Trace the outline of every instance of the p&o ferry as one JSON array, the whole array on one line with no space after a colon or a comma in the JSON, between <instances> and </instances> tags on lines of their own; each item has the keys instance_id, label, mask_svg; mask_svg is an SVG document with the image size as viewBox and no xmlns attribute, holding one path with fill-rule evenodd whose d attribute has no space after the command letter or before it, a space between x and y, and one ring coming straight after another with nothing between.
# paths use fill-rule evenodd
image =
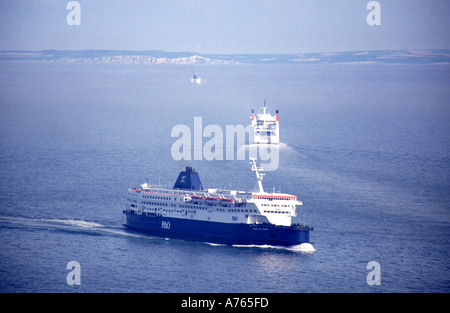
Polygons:
<instances>
[{"instance_id":1,"label":"p&o ferry","mask_svg":"<svg viewBox=\"0 0 450 313\"><path fill-rule=\"evenodd\" d=\"M257 183L256 191L245 191L214 189L203 189L198 173L191 167L186 167L186 170L181 172L172 188L164 188L143 183L140 188L128 189L126 209L122 212L126 215L126 227L141 232L160 237L230 245L258 245L291 246L310 242L309 232L314 229L310 226L291 223L291 219L296 216L296 207L303 204L296 196L283 193L269 193L264 191L262 183L263 178L262 169L257 167L255 159L251 159L252 170L256 173Z\"/></svg>"}]
</instances>

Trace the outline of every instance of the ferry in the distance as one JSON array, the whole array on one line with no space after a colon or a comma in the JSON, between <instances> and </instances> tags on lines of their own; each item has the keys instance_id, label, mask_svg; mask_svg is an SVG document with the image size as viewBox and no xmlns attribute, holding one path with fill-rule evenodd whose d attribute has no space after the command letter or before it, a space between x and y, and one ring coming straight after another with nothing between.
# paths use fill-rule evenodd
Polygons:
<instances>
[{"instance_id":1,"label":"ferry in the distance","mask_svg":"<svg viewBox=\"0 0 450 313\"><path fill-rule=\"evenodd\" d=\"M313 228L309 226L291 223L291 219L296 216L296 207L303 204L295 195L265 192L262 185L263 174L262 169L257 167L255 159L251 159L252 169L256 174L258 190L252 192L232 190L210 189L203 189L198 173L190 167L180 173L176 182L172 188L154 187L145 183L139 188L128 189L126 209L122 212L126 215L126 226L131 229L152 235L161 237L230 245L270 245L291 246L309 242L309 233Z\"/></svg>"},{"instance_id":2,"label":"ferry in the distance","mask_svg":"<svg viewBox=\"0 0 450 313\"><path fill-rule=\"evenodd\" d=\"M263 113L259 113L255 115L254 110L252 110L251 120L251 124L253 128L254 140L254 144L280 144L279 129L279 121L278 110L276 110L276 115L273 116L269 113L267 111L266 101L264 101Z\"/></svg>"},{"instance_id":3,"label":"ferry in the distance","mask_svg":"<svg viewBox=\"0 0 450 313\"><path fill-rule=\"evenodd\" d=\"M190 80L192 84L193 83L199 85L201 84L202 80L195 72L194 75Z\"/></svg>"}]
</instances>

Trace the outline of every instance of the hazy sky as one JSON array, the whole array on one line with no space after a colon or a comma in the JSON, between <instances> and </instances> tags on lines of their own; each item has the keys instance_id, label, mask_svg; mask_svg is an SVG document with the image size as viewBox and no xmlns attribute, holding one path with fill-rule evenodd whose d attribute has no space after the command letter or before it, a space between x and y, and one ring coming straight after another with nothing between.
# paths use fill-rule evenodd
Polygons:
<instances>
[{"instance_id":1,"label":"hazy sky","mask_svg":"<svg viewBox=\"0 0 450 313\"><path fill-rule=\"evenodd\" d=\"M68 26L66 18L70 11L65 8L69 0L0 0L0 50L90 49L192 51L203 53L292 53L387 49L429 49L450 48L450 0L380 0L381 26L369 26L365 20L370 11L365 8L370 0L78 0L81 7L81 25Z\"/></svg>"}]
</instances>

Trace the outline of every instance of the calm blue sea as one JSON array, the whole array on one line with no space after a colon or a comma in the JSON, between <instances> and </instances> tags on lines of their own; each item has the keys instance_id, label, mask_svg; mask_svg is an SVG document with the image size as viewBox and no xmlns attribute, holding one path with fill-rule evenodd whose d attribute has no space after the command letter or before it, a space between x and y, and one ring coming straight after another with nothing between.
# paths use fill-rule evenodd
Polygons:
<instances>
[{"instance_id":1,"label":"calm blue sea","mask_svg":"<svg viewBox=\"0 0 450 313\"><path fill-rule=\"evenodd\" d=\"M450 112L449 97L450 67L446 65L321 65L163 66L87 64L50 64L5 62L0 64L0 292L353 292L450 292ZM296 221L314 226L311 236L315 252L303 252L296 249L269 247L235 247L155 238L128 231L122 225L127 189L148 181L171 186L184 166L193 166L199 173L204 186L250 190L255 179L247 160L175 161L170 152L176 138L171 137L172 127L183 124L193 128L194 117L202 117L203 126L248 125L251 109L259 110L265 99L271 113L279 109L282 146L278 170L267 172L264 181L265 188L298 195L304 202ZM80 263L81 285L67 285L67 264L70 260ZM380 285L369 285L367 263L374 260L380 264ZM194 71L204 80L199 86L189 83Z\"/></svg>"}]
</instances>

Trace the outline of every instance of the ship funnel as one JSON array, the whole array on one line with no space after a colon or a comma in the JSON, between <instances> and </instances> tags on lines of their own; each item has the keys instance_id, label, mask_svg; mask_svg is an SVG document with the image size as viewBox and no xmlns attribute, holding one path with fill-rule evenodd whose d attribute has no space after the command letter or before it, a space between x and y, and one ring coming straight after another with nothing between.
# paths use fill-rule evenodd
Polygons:
<instances>
[{"instance_id":1,"label":"ship funnel","mask_svg":"<svg viewBox=\"0 0 450 313\"><path fill-rule=\"evenodd\" d=\"M181 172L180 173L176 182L174 185L173 189L199 190L203 190L203 189L198 173L191 167L186 167L186 170Z\"/></svg>"}]
</instances>

